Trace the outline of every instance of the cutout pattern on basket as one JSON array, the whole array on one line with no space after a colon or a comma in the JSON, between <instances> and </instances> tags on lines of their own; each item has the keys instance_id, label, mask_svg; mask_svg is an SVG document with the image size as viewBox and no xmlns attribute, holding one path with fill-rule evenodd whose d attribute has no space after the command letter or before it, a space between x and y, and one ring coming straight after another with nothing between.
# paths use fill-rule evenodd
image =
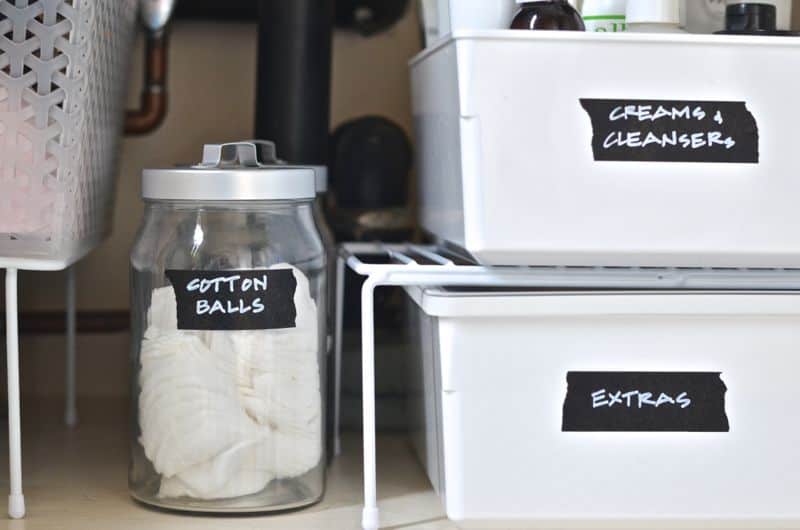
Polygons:
<instances>
[{"instance_id":1,"label":"cutout pattern on basket","mask_svg":"<svg viewBox=\"0 0 800 530\"><path fill-rule=\"evenodd\" d=\"M118 145L121 130L130 50L136 13L136 0L0 0L0 257L65 260L88 241L97 242L106 234L112 212Z\"/></svg>"}]
</instances>

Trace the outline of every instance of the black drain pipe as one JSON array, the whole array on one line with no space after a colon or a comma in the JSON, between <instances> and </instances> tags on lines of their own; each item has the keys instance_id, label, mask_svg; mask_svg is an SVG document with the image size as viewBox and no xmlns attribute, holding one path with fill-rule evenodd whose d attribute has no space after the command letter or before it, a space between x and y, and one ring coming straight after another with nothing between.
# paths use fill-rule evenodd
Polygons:
<instances>
[{"instance_id":1,"label":"black drain pipe","mask_svg":"<svg viewBox=\"0 0 800 530\"><path fill-rule=\"evenodd\" d=\"M258 62L256 99L256 138L276 141L279 158L295 164L327 165L330 115L330 101L333 0L259 0Z\"/></svg>"}]
</instances>

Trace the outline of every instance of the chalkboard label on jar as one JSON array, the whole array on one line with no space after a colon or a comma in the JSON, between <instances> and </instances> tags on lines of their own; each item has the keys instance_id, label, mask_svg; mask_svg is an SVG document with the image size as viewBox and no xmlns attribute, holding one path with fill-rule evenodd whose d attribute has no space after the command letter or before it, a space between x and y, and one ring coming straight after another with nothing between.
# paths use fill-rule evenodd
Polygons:
<instances>
[{"instance_id":1,"label":"chalkboard label on jar","mask_svg":"<svg viewBox=\"0 0 800 530\"><path fill-rule=\"evenodd\" d=\"M185 330L262 330L296 328L296 310L294 299L297 282L291 269L268 269L270 270L219 271L167 270L166 274L176 292L178 329Z\"/></svg>"},{"instance_id":2,"label":"chalkboard label on jar","mask_svg":"<svg viewBox=\"0 0 800 530\"><path fill-rule=\"evenodd\" d=\"M593 130L592 148L595 161L681 162L716 163L759 163L759 133L756 119L747 108L745 102L714 101L651 100L596 99L580 99L581 105L590 116Z\"/></svg>"},{"instance_id":3,"label":"chalkboard label on jar","mask_svg":"<svg viewBox=\"0 0 800 530\"><path fill-rule=\"evenodd\" d=\"M562 432L728 432L730 428L725 408L725 397L727 388L719 372L569 372L567 376L567 394L563 407Z\"/></svg>"}]
</instances>

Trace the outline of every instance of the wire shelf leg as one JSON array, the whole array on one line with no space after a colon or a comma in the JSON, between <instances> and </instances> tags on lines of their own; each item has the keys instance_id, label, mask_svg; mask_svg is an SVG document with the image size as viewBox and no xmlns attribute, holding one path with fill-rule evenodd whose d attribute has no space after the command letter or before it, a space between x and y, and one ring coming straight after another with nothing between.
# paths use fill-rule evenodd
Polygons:
<instances>
[{"instance_id":1,"label":"wire shelf leg","mask_svg":"<svg viewBox=\"0 0 800 530\"><path fill-rule=\"evenodd\" d=\"M15 520L25 517L25 502L22 487L21 440L20 388L19 375L18 305L18 295L17 269L6 269L6 329L7 351L8 401L9 445L9 474L10 490L8 502L8 515Z\"/></svg>"},{"instance_id":2,"label":"wire shelf leg","mask_svg":"<svg viewBox=\"0 0 800 530\"><path fill-rule=\"evenodd\" d=\"M339 254L337 258L336 276L335 325L334 377L334 455L337 456L341 454L341 390L342 352L343 318L345 266L344 258Z\"/></svg>"},{"instance_id":3,"label":"wire shelf leg","mask_svg":"<svg viewBox=\"0 0 800 530\"><path fill-rule=\"evenodd\" d=\"M76 394L76 291L75 264L67 269L66 290L66 359L65 382L66 394L65 402L65 424L70 427L74 427L78 421L77 415Z\"/></svg>"},{"instance_id":4,"label":"wire shelf leg","mask_svg":"<svg viewBox=\"0 0 800 530\"><path fill-rule=\"evenodd\" d=\"M374 291L379 283L374 277L370 276L365 281L362 288L362 385L363 413L364 503L362 518L362 530L377 530L379 526L379 511L377 505L376 435L375 386L375 353L374 324Z\"/></svg>"}]
</instances>

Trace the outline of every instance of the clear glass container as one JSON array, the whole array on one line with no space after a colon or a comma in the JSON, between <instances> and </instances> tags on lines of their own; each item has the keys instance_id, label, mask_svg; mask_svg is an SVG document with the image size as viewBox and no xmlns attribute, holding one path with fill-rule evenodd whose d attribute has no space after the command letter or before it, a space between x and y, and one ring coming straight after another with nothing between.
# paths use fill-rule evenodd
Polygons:
<instances>
[{"instance_id":1,"label":"clear glass container","mask_svg":"<svg viewBox=\"0 0 800 530\"><path fill-rule=\"evenodd\" d=\"M154 171L149 188L145 172L145 216L132 252L132 430L129 487L134 499L165 508L205 512L262 512L307 506L321 499L325 472L325 430L326 254L312 214L313 173L309 192L285 192L285 182L254 191L240 179L268 179L280 172L286 178L289 166L276 172L252 167L244 170L197 167L191 169ZM172 171L182 171L178 179L201 175L197 186L165 188L158 179L168 180ZM242 193L230 193L230 185L256 198L242 201ZM264 199L295 194L296 198Z\"/></svg>"}]
</instances>

